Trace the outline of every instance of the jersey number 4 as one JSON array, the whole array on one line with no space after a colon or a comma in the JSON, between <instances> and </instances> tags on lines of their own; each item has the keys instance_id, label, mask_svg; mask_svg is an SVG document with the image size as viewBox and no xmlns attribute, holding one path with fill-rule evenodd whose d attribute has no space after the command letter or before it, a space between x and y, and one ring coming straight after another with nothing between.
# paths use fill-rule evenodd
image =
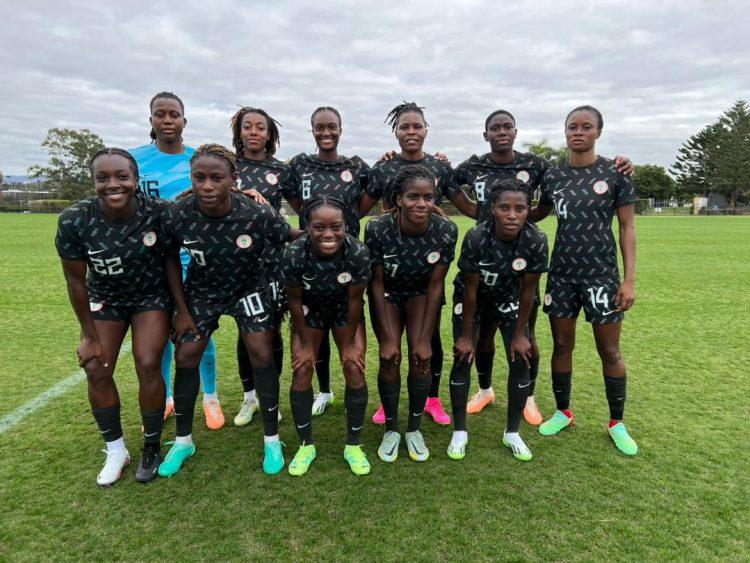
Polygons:
<instances>
[{"instance_id":1,"label":"jersey number 4","mask_svg":"<svg viewBox=\"0 0 750 563\"><path fill-rule=\"evenodd\" d=\"M123 273L122 263L120 257L115 257L111 258L103 259L94 258L90 258L94 271L102 275L117 275Z\"/></svg>"}]
</instances>

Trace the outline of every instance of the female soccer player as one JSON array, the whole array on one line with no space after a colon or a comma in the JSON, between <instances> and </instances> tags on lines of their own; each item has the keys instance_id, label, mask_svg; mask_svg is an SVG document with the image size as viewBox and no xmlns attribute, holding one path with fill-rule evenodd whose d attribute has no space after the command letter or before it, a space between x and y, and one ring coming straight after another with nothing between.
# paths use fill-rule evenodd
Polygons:
<instances>
[{"instance_id":1,"label":"female soccer player","mask_svg":"<svg viewBox=\"0 0 750 563\"><path fill-rule=\"evenodd\" d=\"M491 213L488 220L480 223L469 231L463 240L457 282L464 288L461 299L458 292L454 292L454 363L450 378L450 390L454 421L454 432L447 454L453 459L464 459L468 436L466 429L466 404L469 392L471 363L474 357L474 340L477 336L476 323L498 327L502 335L509 366L507 426L503 436L503 442L518 460L529 461L533 455L520 436L519 427L531 384L530 371L533 349L527 328L540 276L547 268L547 238L533 223L527 223L529 208L526 183L518 179L507 179L496 183L489 195Z\"/></svg>"},{"instance_id":2,"label":"female soccer player","mask_svg":"<svg viewBox=\"0 0 750 563\"><path fill-rule=\"evenodd\" d=\"M590 106L580 106L569 112L565 122L565 132L570 161L564 165L552 168L545 174L541 198L532 215L536 221L548 216L554 205L558 222L544 302L544 311L549 315L554 345L551 363L553 388L557 405L556 413L539 427L540 434L547 436L556 434L573 423L570 401L572 370L572 355L575 343L576 320L582 307L592 328L597 349L601 360L610 415L608 431L617 448L626 455L637 455L638 445L629 435L622 420L626 395L626 367L620 351L620 335L624 312L631 308L635 299L635 232L634 207L637 197L631 180L618 171L614 162L596 154L595 144L603 129L603 118L598 110ZM615 240L611 228L614 214L618 217L620 246L624 267L624 281L620 281Z\"/></svg>"},{"instance_id":3,"label":"female soccer player","mask_svg":"<svg viewBox=\"0 0 750 563\"><path fill-rule=\"evenodd\" d=\"M292 321L292 337L291 341L293 378L290 394L290 402L301 445L289 467L289 474L297 476L304 475L317 455L312 435L312 410L313 402L312 377L317 351L327 331L332 333L337 346L345 380L345 405L347 416L347 434L344 456L355 476L370 473L370 465L361 447L361 433L368 396L364 374L366 341L363 308L363 295L370 276L370 262L367 247L353 236L346 233L345 222L347 204L335 196L315 195L305 203L302 211L307 226L306 234L287 247L283 263L283 273Z\"/></svg>"},{"instance_id":4,"label":"female soccer player","mask_svg":"<svg viewBox=\"0 0 750 563\"><path fill-rule=\"evenodd\" d=\"M427 461L429 453L420 430L421 416L425 408L431 378L430 361L433 353L431 343L444 293L444 279L454 256L457 234L457 225L435 211L435 175L422 165L410 165L400 170L396 176L391 193L391 212L369 221L366 226L365 241L370 251L373 274L370 290L372 320L379 343L380 366L378 385L385 416L386 432L378 451L379 457L388 463L396 460L400 438L397 416L401 383L399 370L402 335L406 329L408 351L408 367L409 414L406 442L410 457L416 461Z\"/></svg>"},{"instance_id":5,"label":"female soccer player","mask_svg":"<svg viewBox=\"0 0 750 563\"><path fill-rule=\"evenodd\" d=\"M262 469L268 474L279 473L285 464L279 439L277 418L279 383L272 356L273 327L272 306L262 262L265 245L279 245L289 237L290 227L271 206L258 204L245 196L231 191L237 179L235 155L220 145L209 144L198 147L191 161L192 194L176 203L165 216L164 227L170 250L166 259L168 280L175 302L176 313L173 321L176 367L175 390L176 441L159 468L159 475L172 476L179 471L184 461L196 452L192 437L193 411L199 384L198 366L209 337L217 327L221 314L233 315L248 349L264 423L265 456ZM177 250L181 245L192 257L183 286L179 270Z\"/></svg>"},{"instance_id":6,"label":"female soccer player","mask_svg":"<svg viewBox=\"0 0 750 563\"><path fill-rule=\"evenodd\" d=\"M418 164L430 169L436 179L435 205L439 205L444 197L453 202L460 212L470 217L476 217L476 206L454 181L452 169L448 163L424 152L423 147L427 135L428 125L424 116L423 108L412 102L405 102L391 109L386 119L399 144L401 151L395 157L378 162L373 168L370 177L370 190L363 198L360 215L365 216L382 196L384 210L390 206L392 189L396 175L405 166ZM450 418L445 412L439 396L439 388L443 365L443 351L439 328L441 323L438 317L435 333L431 343L433 353L431 363L432 383L424 410L439 424L445 425L450 424ZM374 423L382 425L385 421L382 403L372 418Z\"/></svg>"},{"instance_id":7,"label":"female soccer player","mask_svg":"<svg viewBox=\"0 0 750 563\"><path fill-rule=\"evenodd\" d=\"M501 109L492 112L486 119L483 136L490 146L490 152L480 156L474 155L456 167L455 184L472 186L476 194L478 223L488 220L491 214L490 187L503 180L516 179L526 184L529 205L545 173L551 165L544 159L531 153L522 153L513 149L517 134L516 121L511 112ZM479 382L479 391L472 397L467 406L467 413L477 413L496 399L492 385L492 368L494 360L494 338L497 328L493 323L483 323L479 329L476 353L476 364ZM537 296L529 320L529 337L532 347L532 357L530 361L530 379L529 394L524 411L524 418L530 424L538 426L542 421L542 416L536 404L534 395L540 356L535 336L535 326L540 302ZM616 156L615 161L620 171L628 175L632 174L632 163L625 157Z\"/></svg>"},{"instance_id":8,"label":"female soccer player","mask_svg":"<svg viewBox=\"0 0 750 563\"><path fill-rule=\"evenodd\" d=\"M342 131L342 123L340 113L333 107L324 106L316 108L311 116L312 133L318 150L315 154L300 154L291 159L292 183L290 205L300 214L302 204L316 195L333 195L346 202L346 232L355 237L359 236L361 215L359 211L364 194L369 190L368 182L369 166L357 156L349 158L338 154L337 150ZM330 348L329 335L325 334L317 357L316 370L320 390L313 405L313 415L321 415L333 401L334 397L330 387ZM304 217L300 216L300 226L303 230L307 227Z\"/></svg>"},{"instance_id":9,"label":"female soccer player","mask_svg":"<svg viewBox=\"0 0 750 563\"><path fill-rule=\"evenodd\" d=\"M187 123L182 100L176 95L170 92L159 92L150 101L150 107L151 143L129 150L137 161L141 172L140 184L141 190L144 194L174 201L182 192L190 187L190 167L189 162L195 151L183 143L182 134ZM203 408L207 427L213 430L219 430L224 424L225 420L217 394L216 382L217 376L215 343L210 338L200 364L200 373L203 390ZM166 398L165 418L171 415L174 409L171 381L173 350L172 342L168 342L163 354L161 371L166 385ZM180 254L184 276L190 261L190 255L184 251Z\"/></svg>"},{"instance_id":10,"label":"female soccer player","mask_svg":"<svg viewBox=\"0 0 750 563\"><path fill-rule=\"evenodd\" d=\"M262 109L242 107L233 115L230 126L237 158L238 182L243 190L256 189L278 213L281 209L282 196L288 201L291 197L291 168L273 156L280 143L279 127L277 122ZM283 365L283 343L281 335L281 324L286 311L286 297L281 280L281 260L283 253L283 245L277 246L266 245L263 260L272 300L274 364L280 377ZM234 420L235 426L244 426L250 423L259 406L255 391L252 367L245 343L240 335L237 341L237 358L244 395L240 410Z\"/></svg>"},{"instance_id":11,"label":"female soccer player","mask_svg":"<svg viewBox=\"0 0 750 563\"><path fill-rule=\"evenodd\" d=\"M171 303L164 267L164 243L162 233L163 200L149 198L138 192L139 177L137 163L124 149L108 148L97 152L89 162L97 196L82 201L66 209L59 217L56 245L61 261L71 303L81 327L82 339L77 351L79 362L87 374L89 400L94 418L106 443L106 461L96 480L99 485L108 486L117 481L130 459L124 441L120 418L120 399L113 375L121 345L130 326L132 333L132 348L139 385L139 399L143 428L144 446L136 474L136 481L147 482L155 478L161 461L160 447L165 397L164 383L160 375L160 358L169 334Z\"/></svg>"}]
</instances>

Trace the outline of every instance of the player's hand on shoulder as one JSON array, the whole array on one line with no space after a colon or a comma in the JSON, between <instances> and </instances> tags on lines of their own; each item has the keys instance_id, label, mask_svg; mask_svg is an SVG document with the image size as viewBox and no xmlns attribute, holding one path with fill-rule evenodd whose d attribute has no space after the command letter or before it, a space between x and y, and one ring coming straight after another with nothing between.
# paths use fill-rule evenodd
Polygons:
<instances>
[{"instance_id":1,"label":"player's hand on shoulder","mask_svg":"<svg viewBox=\"0 0 750 563\"><path fill-rule=\"evenodd\" d=\"M97 340L87 337L83 337L77 349L77 353L80 367L84 367L89 362L96 359L103 367L108 367L104 353L103 345Z\"/></svg>"},{"instance_id":2,"label":"player's hand on shoulder","mask_svg":"<svg viewBox=\"0 0 750 563\"><path fill-rule=\"evenodd\" d=\"M445 153L439 151L435 153L434 152L434 157L438 160L446 163L450 165L451 163L450 159L448 157Z\"/></svg>"},{"instance_id":3,"label":"player's hand on shoulder","mask_svg":"<svg viewBox=\"0 0 750 563\"><path fill-rule=\"evenodd\" d=\"M632 308L636 296L633 282L625 281L619 287L615 300L615 304L617 307L616 312L624 312Z\"/></svg>"},{"instance_id":4,"label":"player's hand on shoulder","mask_svg":"<svg viewBox=\"0 0 750 563\"><path fill-rule=\"evenodd\" d=\"M257 190L255 188L251 188L246 190L243 190L240 192L249 197L259 204L264 205L269 204L268 200Z\"/></svg>"},{"instance_id":5,"label":"player's hand on shoulder","mask_svg":"<svg viewBox=\"0 0 750 563\"><path fill-rule=\"evenodd\" d=\"M618 172L626 176L632 177L635 171L634 166L631 160L627 156L615 156L614 162Z\"/></svg>"},{"instance_id":6,"label":"player's hand on shoulder","mask_svg":"<svg viewBox=\"0 0 750 563\"><path fill-rule=\"evenodd\" d=\"M391 160L396 157L398 153L396 151L392 150L388 151L381 156L378 160L378 162L386 162Z\"/></svg>"},{"instance_id":7,"label":"player's hand on shoulder","mask_svg":"<svg viewBox=\"0 0 750 563\"><path fill-rule=\"evenodd\" d=\"M193 193L193 189L192 186L191 186L177 195L175 199L177 201L179 201L184 199Z\"/></svg>"}]
</instances>

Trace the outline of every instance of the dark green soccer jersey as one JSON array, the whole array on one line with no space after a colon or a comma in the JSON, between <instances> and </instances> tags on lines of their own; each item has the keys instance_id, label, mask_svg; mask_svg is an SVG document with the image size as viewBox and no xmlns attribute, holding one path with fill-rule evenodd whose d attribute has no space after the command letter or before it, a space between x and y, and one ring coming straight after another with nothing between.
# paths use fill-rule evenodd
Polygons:
<instances>
[{"instance_id":1,"label":"dark green soccer jersey","mask_svg":"<svg viewBox=\"0 0 750 563\"><path fill-rule=\"evenodd\" d=\"M394 213L387 213L369 221L366 226L365 235L365 242L369 248L372 265L381 265L384 273L385 293L407 297L425 294L434 265L449 265L453 261L458 233L457 226L449 219L433 214L427 231L420 236L409 236L405 234L399 234Z\"/></svg>"},{"instance_id":2,"label":"dark green soccer jersey","mask_svg":"<svg viewBox=\"0 0 750 563\"><path fill-rule=\"evenodd\" d=\"M65 209L59 217L55 244L60 257L67 260L86 261L88 269L86 285L91 300L113 306L138 306L144 299L155 296L164 297L169 295L164 268L164 256L166 242L162 227L162 216L169 203L164 200L146 197L137 192L134 200L136 208L133 216L130 220L122 222L111 221L102 214L99 197L88 198Z\"/></svg>"},{"instance_id":3,"label":"dark green soccer jersey","mask_svg":"<svg viewBox=\"0 0 750 563\"><path fill-rule=\"evenodd\" d=\"M460 190L460 186L454 182L454 171L448 163L440 160L426 153L423 159L416 161L406 161L399 155L387 161L379 162L373 166L370 176L370 194L377 199L381 198L390 206L393 182L397 174L404 166L418 164L426 167L432 171L436 179L436 186L435 203L439 206L443 198L453 198Z\"/></svg>"},{"instance_id":4,"label":"dark green soccer jersey","mask_svg":"<svg viewBox=\"0 0 750 563\"><path fill-rule=\"evenodd\" d=\"M207 216L200 211L196 197L191 195L173 205L165 215L164 227L170 247L181 246L189 253L192 259L188 267L185 283L185 290L191 297L213 301L222 301L246 294L248 289L255 288L266 283L262 259L266 245L282 245L289 237L290 226L270 205L260 205L243 195L231 193L232 207L228 214L217 218Z\"/></svg>"},{"instance_id":5,"label":"dark green soccer jersey","mask_svg":"<svg viewBox=\"0 0 750 563\"><path fill-rule=\"evenodd\" d=\"M514 178L526 183L528 200L530 205L535 191L539 186L543 176L549 166L546 160L530 153L521 153L514 150L514 159L511 163L497 164L492 161L489 153L481 156L474 155L459 165L455 173L455 183L460 186L469 185L474 189L477 202L477 224L490 219L491 205L490 197L492 188L500 181Z\"/></svg>"},{"instance_id":6,"label":"dark green soccer jersey","mask_svg":"<svg viewBox=\"0 0 750 563\"><path fill-rule=\"evenodd\" d=\"M612 220L617 208L638 201L632 180L617 171L614 161L600 156L591 166L574 168L567 164L549 169L543 179L540 203L555 206L558 222L549 273L563 278L570 283L601 283L619 277L615 239L612 230Z\"/></svg>"},{"instance_id":7,"label":"dark green soccer jersey","mask_svg":"<svg viewBox=\"0 0 750 563\"><path fill-rule=\"evenodd\" d=\"M336 307L342 299L348 299L348 285L366 285L370 278L370 259L367 247L361 241L347 234L341 251L333 257L325 259L318 256L314 251L308 235L303 235L287 247L284 256L282 270L284 284L289 287L303 287L303 303L314 305L319 308Z\"/></svg>"},{"instance_id":8,"label":"dark green soccer jersey","mask_svg":"<svg viewBox=\"0 0 750 563\"><path fill-rule=\"evenodd\" d=\"M370 168L362 159L357 156L351 158L343 157L338 161L333 163L321 161L316 155L310 155L302 153L296 156L289 162L292 172L292 180L290 184L290 198L300 198L303 203L316 195L331 195L336 196L345 202L347 207L346 220L346 231L358 238L360 230L360 220L358 212L359 202L363 193L368 190L368 179ZM300 228L304 229L307 223L301 216L300 221Z\"/></svg>"}]
</instances>

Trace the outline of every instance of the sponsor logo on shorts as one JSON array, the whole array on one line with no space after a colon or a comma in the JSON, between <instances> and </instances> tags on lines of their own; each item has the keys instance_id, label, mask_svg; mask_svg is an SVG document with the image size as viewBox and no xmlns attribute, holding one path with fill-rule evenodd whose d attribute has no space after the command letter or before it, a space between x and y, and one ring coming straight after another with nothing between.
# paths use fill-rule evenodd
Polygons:
<instances>
[{"instance_id":1,"label":"sponsor logo on shorts","mask_svg":"<svg viewBox=\"0 0 750 563\"><path fill-rule=\"evenodd\" d=\"M434 251L429 254L428 253L427 259L428 263L433 264L434 264L439 260L441 256L440 252L436 251Z\"/></svg>"},{"instance_id":2,"label":"sponsor logo on shorts","mask_svg":"<svg viewBox=\"0 0 750 563\"><path fill-rule=\"evenodd\" d=\"M351 171L349 170L345 170L341 172L340 176L342 181L347 182L352 182L353 180L353 176Z\"/></svg>"},{"instance_id":3,"label":"sponsor logo on shorts","mask_svg":"<svg viewBox=\"0 0 750 563\"><path fill-rule=\"evenodd\" d=\"M595 182L593 186L593 189L596 194L601 195L605 194L609 189L609 187L606 181L600 180L596 182Z\"/></svg>"},{"instance_id":4,"label":"sponsor logo on shorts","mask_svg":"<svg viewBox=\"0 0 750 563\"><path fill-rule=\"evenodd\" d=\"M252 244L252 238L246 234L239 235L236 240L236 243L239 248L245 249L249 248Z\"/></svg>"},{"instance_id":5,"label":"sponsor logo on shorts","mask_svg":"<svg viewBox=\"0 0 750 563\"><path fill-rule=\"evenodd\" d=\"M551 305L553 300L551 294L547 293L544 298L544 304L548 306Z\"/></svg>"},{"instance_id":6,"label":"sponsor logo on shorts","mask_svg":"<svg viewBox=\"0 0 750 563\"><path fill-rule=\"evenodd\" d=\"M463 308L463 304L461 303L457 303L454 307L454 313L457 315L461 315L462 313Z\"/></svg>"},{"instance_id":7,"label":"sponsor logo on shorts","mask_svg":"<svg viewBox=\"0 0 750 563\"><path fill-rule=\"evenodd\" d=\"M145 233L142 240L143 240L143 244L148 247L150 247L154 246L157 240L157 236L155 232L154 231L150 231L146 233Z\"/></svg>"},{"instance_id":8,"label":"sponsor logo on shorts","mask_svg":"<svg viewBox=\"0 0 750 563\"><path fill-rule=\"evenodd\" d=\"M522 170L517 173L516 178L521 181L526 183L530 180L530 176L527 170Z\"/></svg>"},{"instance_id":9,"label":"sponsor logo on shorts","mask_svg":"<svg viewBox=\"0 0 750 563\"><path fill-rule=\"evenodd\" d=\"M348 272L341 272L337 277L337 281L341 284L345 284L349 283L352 279L352 275Z\"/></svg>"},{"instance_id":10,"label":"sponsor logo on shorts","mask_svg":"<svg viewBox=\"0 0 750 563\"><path fill-rule=\"evenodd\" d=\"M269 172L265 175L265 179L267 183L271 185L277 185L279 180L277 175L271 172Z\"/></svg>"},{"instance_id":11,"label":"sponsor logo on shorts","mask_svg":"<svg viewBox=\"0 0 750 563\"><path fill-rule=\"evenodd\" d=\"M90 302L90 310L91 312L95 312L99 311L103 308L103 304L102 303Z\"/></svg>"},{"instance_id":12,"label":"sponsor logo on shorts","mask_svg":"<svg viewBox=\"0 0 750 563\"><path fill-rule=\"evenodd\" d=\"M520 271L524 270L527 266L527 262L524 258L520 258L520 257L515 259L512 263L512 268L516 271Z\"/></svg>"}]
</instances>

